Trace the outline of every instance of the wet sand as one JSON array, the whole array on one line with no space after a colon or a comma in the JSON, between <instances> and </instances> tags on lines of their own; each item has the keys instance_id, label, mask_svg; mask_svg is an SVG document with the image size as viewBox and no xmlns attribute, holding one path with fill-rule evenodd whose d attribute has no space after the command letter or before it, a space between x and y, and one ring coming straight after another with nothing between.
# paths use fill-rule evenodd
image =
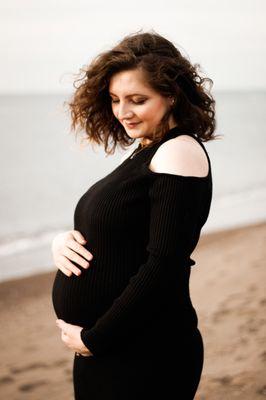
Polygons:
<instances>
[{"instance_id":1,"label":"wet sand","mask_svg":"<svg viewBox=\"0 0 266 400\"><path fill-rule=\"evenodd\" d=\"M192 257L197 263L192 269L190 285L191 298L199 319L199 328L203 336L205 357L202 376L195 400L260 400L266 396L266 289L266 271L265 267L266 251L266 223L215 233L202 236ZM0 398L11 400L73 400L72 372L73 354L62 342L59 331L55 324L56 317L53 310L51 298L51 289L56 271L6 282L0 283L1 351L0 380Z\"/></svg>"}]
</instances>

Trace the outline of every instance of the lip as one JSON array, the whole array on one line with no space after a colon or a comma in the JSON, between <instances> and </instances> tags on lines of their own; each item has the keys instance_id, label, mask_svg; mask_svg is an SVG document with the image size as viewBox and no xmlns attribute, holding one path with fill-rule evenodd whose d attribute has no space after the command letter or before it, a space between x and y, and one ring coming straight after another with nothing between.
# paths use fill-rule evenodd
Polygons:
<instances>
[{"instance_id":1,"label":"lip","mask_svg":"<svg viewBox=\"0 0 266 400\"><path fill-rule=\"evenodd\" d=\"M130 128L134 127L139 124L141 123L139 122L135 123L126 123L126 125Z\"/></svg>"}]
</instances>

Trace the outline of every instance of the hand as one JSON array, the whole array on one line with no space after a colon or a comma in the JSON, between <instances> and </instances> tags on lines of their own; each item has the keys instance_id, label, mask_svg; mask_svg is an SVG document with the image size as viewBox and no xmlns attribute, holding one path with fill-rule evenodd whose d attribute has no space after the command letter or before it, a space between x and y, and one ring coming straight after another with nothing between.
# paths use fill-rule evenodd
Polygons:
<instances>
[{"instance_id":1,"label":"hand","mask_svg":"<svg viewBox=\"0 0 266 400\"><path fill-rule=\"evenodd\" d=\"M62 340L66 345L68 347L72 350L82 355L83 356L93 356L92 352L85 346L81 339L80 333L83 328L79 326L70 324L60 319L59 319L55 321L57 325L61 330L61 338Z\"/></svg>"},{"instance_id":2,"label":"hand","mask_svg":"<svg viewBox=\"0 0 266 400\"><path fill-rule=\"evenodd\" d=\"M93 256L87 249L82 246L86 243L86 241L80 232L76 230L72 230L57 234L52 243L52 249L53 259L56 266L59 269L67 276L71 276L73 273L78 276L81 274L81 270L74 265L70 260L74 261L82 267L86 269L88 268L90 264L87 260L91 260Z\"/></svg>"}]
</instances>

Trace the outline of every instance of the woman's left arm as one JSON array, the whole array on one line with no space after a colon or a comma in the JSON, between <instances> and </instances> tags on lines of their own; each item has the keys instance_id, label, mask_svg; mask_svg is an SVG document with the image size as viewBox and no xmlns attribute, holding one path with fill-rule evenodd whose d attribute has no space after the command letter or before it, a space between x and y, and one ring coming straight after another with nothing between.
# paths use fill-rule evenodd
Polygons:
<instances>
[{"instance_id":1,"label":"woman's left arm","mask_svg":"<svg viewBox=\"0 0 266 400\"><path fill-rule=\"evenodd\" d=\"M162 302L162 298L171 278L171 268L186 267L183 260L187 261L189 255L186 251L188 240L194 234L198 224L202 205L202 198L205 187L201 178L193 176L185 176L163 173L154 173L149 192L151 209L150 210L149 240L147 245L148 257L146 262L140 265L136 274L131 277L128 284L119 297L114 300L111 307L99 318L91 329L83 328L80 333L81 339L87 348L96 356L103 354L113 347L117 350L120 342L126 340L132 333L132 329L142 330L141 324L146 320L144 314L148 312L149 316L156 316L156 311ZM168 262L173 259L177 262Z\"/></svg>"}]
</instances>

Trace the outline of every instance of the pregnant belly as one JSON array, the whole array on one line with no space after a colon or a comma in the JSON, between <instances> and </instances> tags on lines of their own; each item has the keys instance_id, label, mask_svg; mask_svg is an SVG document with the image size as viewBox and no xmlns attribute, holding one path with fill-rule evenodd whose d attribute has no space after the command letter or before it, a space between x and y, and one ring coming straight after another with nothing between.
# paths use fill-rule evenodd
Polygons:
<instances>
[{"instance_id":1,"label":"pregnant belly","mask_svg":"<svg viewBox=\"0 0 266 400\"><path fill-rule=\"evenodd\" d=\"M123 289L127 285L125 278L121 281L121 273L116 276L101 272L97 274L96 269L94 271L82 270L80 277L73 274L69 277L59 270L57 272L54 281L52 291L52 301L55 312L58 318L72 324L81 326L92 327L100 316L111 306L114 299L119 296ZM112 282L109 281L111 277Z\"/></svg>"}]
</instances>

